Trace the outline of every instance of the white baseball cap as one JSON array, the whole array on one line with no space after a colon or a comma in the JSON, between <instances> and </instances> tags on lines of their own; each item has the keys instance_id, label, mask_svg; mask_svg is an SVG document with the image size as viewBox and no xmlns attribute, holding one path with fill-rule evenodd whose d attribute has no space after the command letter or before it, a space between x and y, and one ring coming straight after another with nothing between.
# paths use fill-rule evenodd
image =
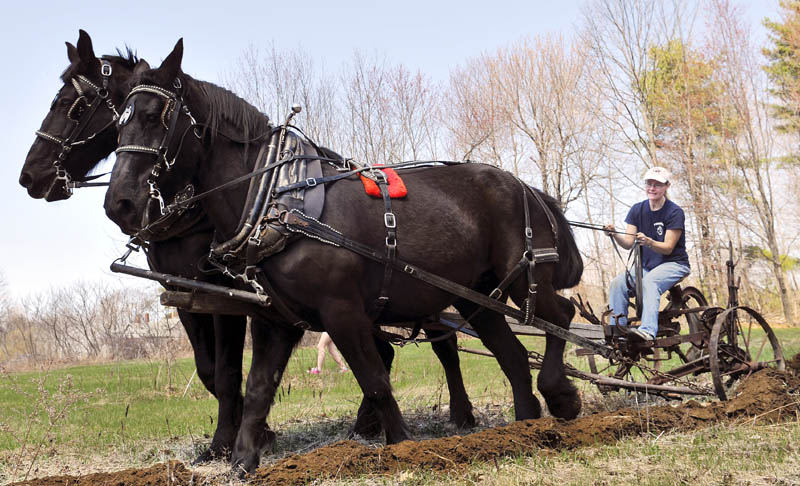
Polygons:
<instances>
[{"instance_id":1,"label":"white baseball cap","mask_svg":"<svg viewBox=\"0 0 800 486\"><path fill-rule=\"evenodd\" d=\"M669 183L671 177L671 173L667 169L663 167L656 166L647 170L644 176L643 180L655 180L662 183Z\"/></svg>"}]
</instances>

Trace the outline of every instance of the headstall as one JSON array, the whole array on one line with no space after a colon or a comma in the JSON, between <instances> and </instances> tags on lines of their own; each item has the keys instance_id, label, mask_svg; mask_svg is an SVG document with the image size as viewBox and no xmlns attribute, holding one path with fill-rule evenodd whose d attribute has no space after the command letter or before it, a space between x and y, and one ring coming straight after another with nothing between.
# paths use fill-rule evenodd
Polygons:
<instances>
[{"instance_id":1,"label":"headstall","mask_svg":"<svg viewBox=\"0 0 800 486\"><path fill-rule=\"evenodd\" d=\"M56 176L48 192L52 191L59 182L63 183L63 189L67 197L71 196L75 185L73 178L63 165L67 159L73 147L85 144L113 125L120 116L109 95L108 87L112 71L112 65L106 60L100 58L102 86L98 86L83 75L78 75L70 79L79 97L74 101L67 113L67 117L74 125L68 136L64 139L41 130L36 130L34 134L43 139L61 146L61 151L53 163L56 172ZM112 119L98 130L83 139L79 138L101 105L105 105L112 112ZM95 91L95 97L89 104L83 86L87 86Z\"/></svg>"},{"instance_id":2,"label":"headstall","mask_svg":"<svg viewBox=\"0 0 800 486\"><path fill-rule=\"evenodd\" d=\"M157 184L157 180L162 170L170 170L173 166L183 144L184 139L190 128L198 139L202 138L202 134L198 129L198 125L188 108L183 102L181 93L182 85L180 78L176 78L173 83L176 90L175 92L153 85L139 85L133 88L126 98L125 103L134 95L140 93L148 93L162 98L166 101L160 119L165 131L161 141L158 147L150 147L138 145L121 145L116 150L116 154L127 152L143 153L156 156L156 160L147 181L149 188L150 198L158 202L162 217L167 214L168 210ZM182 135L171 159L168 155L179 117L182 112L190 119L190 124ZM126 108L119 122L120 126L126 124L132 115L135 108L132 101Z\"/></svg>"}]
</instances>

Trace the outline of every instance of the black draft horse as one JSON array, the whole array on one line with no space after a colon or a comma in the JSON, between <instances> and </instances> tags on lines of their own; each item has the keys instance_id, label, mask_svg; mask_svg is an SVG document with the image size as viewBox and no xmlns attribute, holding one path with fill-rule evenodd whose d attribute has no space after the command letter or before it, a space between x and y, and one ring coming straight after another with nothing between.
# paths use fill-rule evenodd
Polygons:
<instances>
[{"instance_id":1,"label":"black draft horse","mask_svg":"<svg viewBox=\"0 0 800 486\"><path fill-rule=\"evenodd\" d=\"M145 61L137 59L130 51L125 55L96 57L88 34L81 29L76 47L67 42L70 65L61 76L65 84L58 92L30 150L20 175L20 184L27 189L31 197L51 201L67 199L72 193L66 184L71 180L79 181L117 147L117 130L114 118L128 91L127 83L137 65L140 70L149 68ZM204 385L219 401L217 428L209 448L196 459L196 463L230 455L241 422L242 396L241 392L242 356L246 325L244 316L202 314L179 310L179 316L192 345L199 377ZM204 219L194 223L194 228L179 237L151 243L147 256L150 269L214 283L223 283L219 276L210 276L197 268L198 262L207 254L213 235L213 227ZM456 342L454 337L431 345L445 370L451 397L450 420L460 427L474 427L475 421L460 371ZM372 411L364 404L353 432L365 436L377 436L381 431ZM393 348L382 341L376 343L380 348L385 366L390 369L394 354ZM257 319L259 329L253 337L255 346L266 338ZM58 157L66 142L71 147L64 157ZM80 133L73 133L82 122ZM99 108L90 110L96 101ZM264 431L271 441L272 433Z\"/></svg>"},{"instance_id":2,"label":"black draft horse","mask_svg":"<svg viewBox=\"0 0 800 486\"><path fill-rule=\"evenodd\" d=\"M516 267L526 250L524 198L528 198L534 248L558 248L561 262L537 264L534 271L538 290L536 316L567 329L575 308L555 290L577 285L584 267L571 232L555 199L542 195L558 226L557 243L545 210L530 189L508 173L483 164L462 164L403 172L410 194L392 203L397 222L397 251L403 260L459 284L487 294ZM159 68L135 75L132 84L143 88L127 97L127 107L134 107L131 117L119 126L120 147L105 202L106 214L128 234L134 234L161 215L150 191L156 158L140 151L126 151L123 147L156 147L170 136L174 143L167 147L168 159L174 162L169 170L163 170L154 178L161 193L168 201L191 183L201 193L253 170L257 151L227 137L214 136L221 132L237 134L261 116L256 109L226 90L186 75L181 69L183 46L181 39ZM379 295L385 266L345 249L303 237L259 264L261 272L269 278L275 295L293 313L329 333L351 367L367 401L375 405L389 444L409 439L410 433L392 393L389 377L372 338L374 323L366 311ZM383 204L365 196L359 179L348 177L327 186L322 222L361 244L383 251L386 236ZM282 371L263 367L257 353L282 354L292 349L296 342L274 339L263 349L254 350L254 361L248 377L242 423L233 453L233 464L249 472L257 466L264 438L258 427L263 424ZM517 420L540 417L542 408L533 394L527 353L500 314L484 310L470 320L483 343L494 355L511 383ZM453 304L465 318L478 309L477 305L422 282L403 272L395 272L389 291L390 301L382 316L381 322L410 322L436 313ZM552 415L569 419L578 415L581 404L578 392L565 375L563 363L564 340L548 334L543 365L537 382ZM247 198L245 183L206 196L201 202L217 232L225 239L234 236ZM173 135L161 117L177 99L178 87L182 103L207 130L202 138L180 136L191 131L192 118L178 114L169 117ZM508 288L508 294L518 306L524 306L529 284L521 277ZM324 176L335 174L335 169L324 166Z\"/></svg>"}]
</instances>

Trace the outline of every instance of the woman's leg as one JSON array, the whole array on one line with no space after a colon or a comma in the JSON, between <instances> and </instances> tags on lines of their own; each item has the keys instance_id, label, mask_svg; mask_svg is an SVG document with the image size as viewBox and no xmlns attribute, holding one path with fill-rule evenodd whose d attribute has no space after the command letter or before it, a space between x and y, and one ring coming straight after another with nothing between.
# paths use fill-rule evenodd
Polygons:
<instances>
[{"instance_id":1,"label":"woman's leg","mask_svg":"<svg viewBox=\"0 0 800 486\"><path fill-rule=\"evenodd\" d=\"M323 365L326 352L326 348L328 348L329 344L332 344L332 341L330 337L327 332L323 332L320 336L317 346L317 364L316 369L321 372L323 368Z\"/></svg>"},{"instance_id":2,"label":"woman's leg","mask_svg":"<svg viewBox=\"0 0 800 486\"><path fill-rule=\"evenodd\" d=\"M336 362L340 369L340 371L346 371L347 367L343 359L335 345L330 339L328 344L327 349L331 356L334 361Z\"/></svg>"},{"instance_id":3,"label":"woman's leg","mask_svg":"<svg viewBox=\"0 0 800 486\"><path fill-rule=\"evenodd\" d=\"M627 272L623 272L613 279L609 291L609 307L612 311L612 315L609 319L609 324L612 325L618 324L623 325L627 324L627 316L629 297L628 289L626 281ZM615 315L621 315L618 320L613 317Z\"/></svg>"},{"instance_id":4,"label":"woman's leg","mask_svg":"<svg viewBox=\"0 0 800 486\"><path fill-rule=\"evenodd\" d=\"M644 274L642 284L643 289L642 304L642 314L640 330L648 333L653 336L656 336L658 328L658 315L661 295L678 282L690 273L690 268L685 265L673 262L667 262L657 266L650 271Z\"/></svg>"}]
</instances>

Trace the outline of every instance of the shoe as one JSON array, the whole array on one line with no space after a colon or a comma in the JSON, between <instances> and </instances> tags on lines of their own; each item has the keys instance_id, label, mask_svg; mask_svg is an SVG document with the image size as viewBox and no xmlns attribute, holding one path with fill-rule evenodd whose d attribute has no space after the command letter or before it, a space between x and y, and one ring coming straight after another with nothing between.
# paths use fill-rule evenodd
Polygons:
<instances>
[{"instance_id":1,"label":"shoe","mask_svg":"<svg viewBox=\"0 0 800 486\"><path fill-rule=\"evenodd\" d=\"M349 371L349 369L345 367L341 368L340 369L340 373L345 373Z\"/></svg>"},{"instance_id":2,"label":"shoe","mask_svg":"<svg viewBox=\"0 0 800 486\"><path fill-rule=\"evenodd\" d=\"M650 341L654 340L654 336L649 333L638 328L634 328L629 330L629 334L633 337L637 337L639 339L643 341Z\"/></svg>"},{"instance_id":3,"label":"shoe","mask_svg":"<svg viewBox=\"0 0 800 486\"><path fill-rule=\"evenodd\" d=\"M321 370L315 367L308 370L308 373L313 374L320 374L321 372Z\"/></svg>"}]
</instances>

